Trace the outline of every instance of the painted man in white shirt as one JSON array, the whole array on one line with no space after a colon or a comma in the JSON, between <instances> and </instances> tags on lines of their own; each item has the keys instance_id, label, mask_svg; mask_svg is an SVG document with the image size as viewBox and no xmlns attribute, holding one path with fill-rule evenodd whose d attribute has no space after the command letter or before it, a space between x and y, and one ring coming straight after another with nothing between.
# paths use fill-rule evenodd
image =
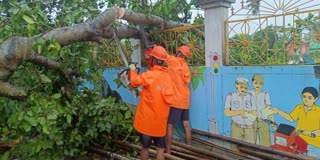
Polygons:
<instances>
[{"instance_id":1,"label":"painted man in white shirt","mask_svg":"<svg viewBox=\"0 0 320 160\"><path fill-rule=\"evenodd\" d=\"M255 143L255 137L253 123L256 119L257 114L256 107L256 103L254 98L252 94L248 92L247 93L248 83L248 79L243 77L240 77L236 79L235 84L237 91L232 92L227 95L225 103L225 107L224 112L225 116L230 117L232 118L231 125L231 137L240 140L252 143ZM231 148L237 150L236 146L232 145Z\"/></svg>"}]
</instances>

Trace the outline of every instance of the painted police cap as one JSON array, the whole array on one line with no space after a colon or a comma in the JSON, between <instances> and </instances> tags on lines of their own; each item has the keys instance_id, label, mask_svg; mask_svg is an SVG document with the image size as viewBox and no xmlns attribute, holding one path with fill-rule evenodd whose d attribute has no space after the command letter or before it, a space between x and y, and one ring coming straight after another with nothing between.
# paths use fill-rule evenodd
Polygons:
<instances>
[{"instance_id":1,"label":"painted police cap","mask_svg":"<svg viewBox=\"0 0 320 160\"><path fill-rule=\"evenodd\" d=\"M240 77L236 79L236 82L239 83L248 83L250 81L248 79L243 77Z\"/></svg>"}]
</instances>

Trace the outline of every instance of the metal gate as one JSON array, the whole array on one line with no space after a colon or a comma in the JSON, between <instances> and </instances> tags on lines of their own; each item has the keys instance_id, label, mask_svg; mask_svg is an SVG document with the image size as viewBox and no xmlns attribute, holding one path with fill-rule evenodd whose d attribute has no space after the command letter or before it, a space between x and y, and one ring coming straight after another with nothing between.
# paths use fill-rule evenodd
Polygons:
<instances>
[{"instance_id":1,"label":"metal gate","mask_svg":"<svg viewBox=\"0 0 320 160\"><path fill-rule=\"evenodd\" d=\"M224 65L277 65L300 64L314 64L320 62L320 0L314 0L247 0L247 4L243 0L238 4L234 4L230 11L230 16L225 22L225 38L226 40Z\"/></svg>"}]
</instances>

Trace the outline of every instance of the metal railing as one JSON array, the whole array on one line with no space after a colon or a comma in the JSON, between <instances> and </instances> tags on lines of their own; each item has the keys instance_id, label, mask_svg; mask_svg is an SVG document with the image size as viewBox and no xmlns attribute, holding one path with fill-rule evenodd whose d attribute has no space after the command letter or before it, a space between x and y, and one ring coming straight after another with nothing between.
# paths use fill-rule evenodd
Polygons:
<instances>
[{"instance_id":1,"label":"metal railing","mask_svg":"<svg viewBox=\"0 0 320 160\"><path fill-rule=\"evenodd\" d=\"M260 0L247 5L248 6L241 6L239 10L235 13L233 8L231 8L231 15L225 22L226 43L225 48L224 65L277 65L300 64L315 64L320 62L320 1L311 0L302 2L291 0L268 1Z\"/></svg>"}]
</instances>

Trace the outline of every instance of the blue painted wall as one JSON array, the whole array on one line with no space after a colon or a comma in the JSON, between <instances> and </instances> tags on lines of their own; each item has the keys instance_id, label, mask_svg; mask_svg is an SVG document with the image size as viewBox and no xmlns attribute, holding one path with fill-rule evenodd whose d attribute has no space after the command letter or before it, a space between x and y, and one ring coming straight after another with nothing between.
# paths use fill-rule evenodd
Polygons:
<instances>
[{"instance_id":1,"label":"blue painted wall","mask_svg":"<svg viewBox=\"0 0 320 160\"><path fill-rule=\"evenodd\" d=\"M103 76L109 83L110 86L112 90L115 90L119 92L123 100L127 103L128 103L132 104L137 105L139 98L134 98L130 91L127 89L123 87L120 87L118 88L116 83L113 80L117 78L119 72L120 72L125 68L109 68L104 71Z\"/></svg>"},{"instance_id":2,"label":"blue painted wall","mask_svg":"<svg viewBox=\"0 0 320 160\"><path fill-rule=\"evenodd\" d=\"M224 107L226 96L231 92L236 91L235 84L236 77L246 77L249 81L249 86L248 90L252 90L251 80L253 75L257 73L261 74L264 78L263 90L270 94L272 105L280 109L290 113L296 105L302 103L300 95L304 87L311 86L318 89L319 85L319 81L316 77L314 69L312 65L304 65L302 66L219 66L219 73L213 73L211 68L209 66L203 74L205 81L205 83L200 82L198 86L194 91L190 83L191 93L190 120L192 128L210 132L209 121L214 121L218 124L214 128L217 133L228 136L230 135L230 128L231 118L224 116ZM124 88L117 88L116 84L113 81L121 70L121 68L105 70L104 76L110 84L111 88L118 91L126 102L137 105L139 98L134 98L128 90ZM275 115L275 122L279 124L283 123L296 126L296 123L290 123L278 115ZM315 156L320 156L320 149L309 145L312 152L308 155ZM316 104L320 105L319 99Z\"/></svg>"},{"instance_id":3,"label":"blue painted wall","mask_svg":"<svg viewBox=\"0 0 320 160\"><path fill-rule=\"evenodd\" d=\"M221 86L221 92L222 96L215 101L214 106L223 106L221 107L214 107L217 113L223 113L223 109L225 98L228 93L236 90L235 85L235 79L238 77L245 77L249 79L249 86L248 90L252 90L252 86L250 85L253 74L257 73L262 74L265 80L263 90L269 93L271 97L272 106L274 106L286 111L290 112L294 108L296 104L302 103L300 95L304 87L310 86L318 88L319 84L319 80L315 76L313 66L283 66L261 67L256 66L254 67L221 67L221 73L214 75L214 79L222 79L218 81L215 81L214 86ZM280 122L287 122L280 117L276 116L274 121ZM221 133L227 132L229 128L225 126L221 126ZM225 121L222 117L223 122L229 121L228 117ZM316 103L319 104L319 101Z\"/></svg>"},{"instance_id":4,"label":"blue painted wall","mask_svg":"<svg viewBox=\"0 0 320 160\"><path fill-rule=\"evenodd\" d=\"M226 96L231 92L236 91L235 84L236 78L241 77L246 77L249 81L249 86L248 90L254 89L251 84L252 80L252 76L257 73L262 75L264 77L264 81L263 90L269 93L271 98L272 106L273 106L289 113L293 110L296 105L302 103L301 93L304 87L310 86L318 89L319 85L319 79L316 78L315 72L313 66L309 66L303 65L305 66L245 66L241 67L231 66L221 66L219 74L213 74L214 90L214 101L213 105L214 111L214 116L219 125L219 134L230 135L230 128L231 118L224 116L224 107ZM308 151L308 155L313 156L320 158L320 149L309 145ZM279 124L281 123L288 124L295 127L297 122L290 123L279 115L275 115L275 122ZM275 131L271 130L272 138ZM315 104L320 104L319 99Z\"/></svg>"}]
</instances>

